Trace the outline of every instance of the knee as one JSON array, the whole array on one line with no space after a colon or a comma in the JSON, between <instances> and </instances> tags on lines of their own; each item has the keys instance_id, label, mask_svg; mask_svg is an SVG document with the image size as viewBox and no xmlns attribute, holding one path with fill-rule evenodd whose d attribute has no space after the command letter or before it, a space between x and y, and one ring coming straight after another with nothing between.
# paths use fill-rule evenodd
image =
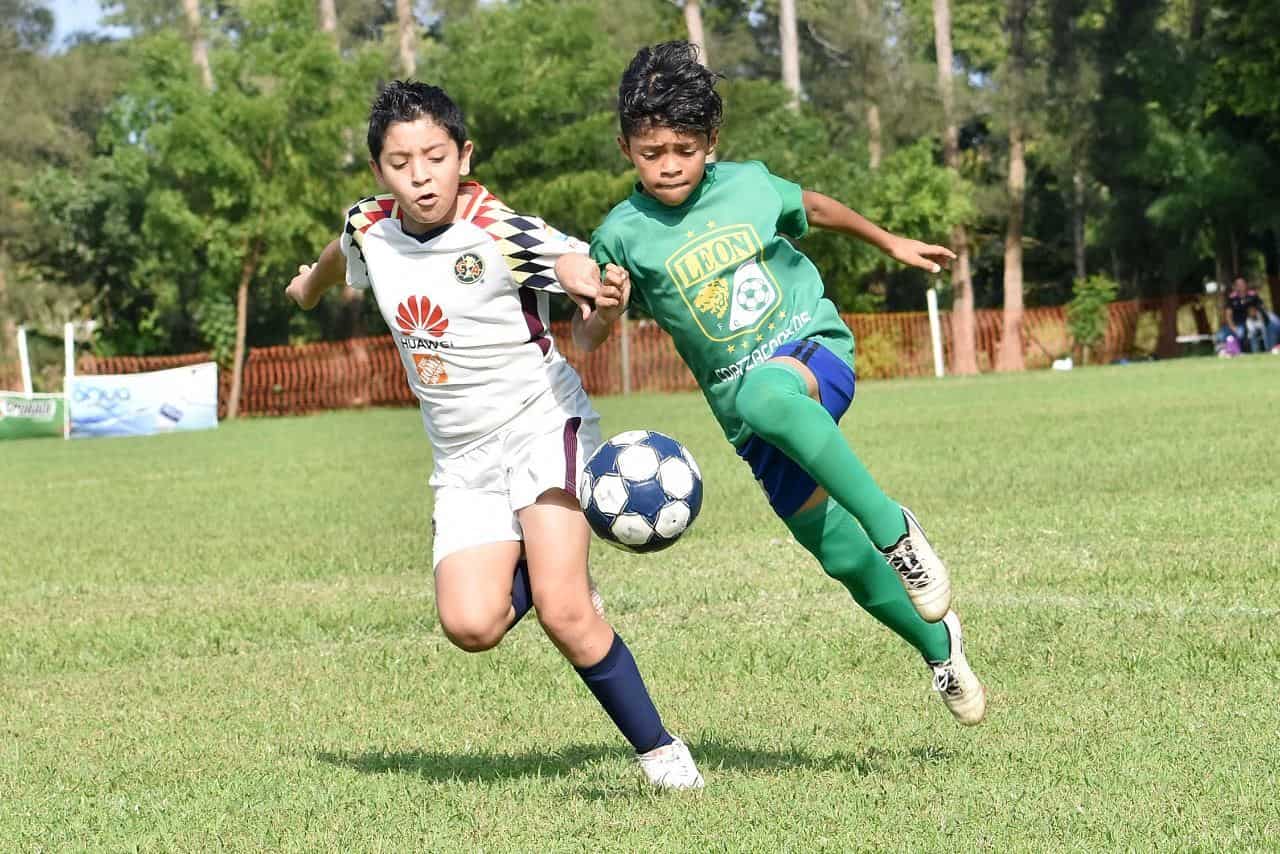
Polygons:
<instances>
[{"instance_id":1,"label":"knee","mask_svg":"<svg viewBox=\"0 0 1280 854\"><path fill-rule=\"evenodd\" d=\"M442 614L441 623L442 629L452 644L463 651L472 652L482 652L493 648L499 644L506 632L506 625L500 621L470 617L454 617L447 620Z\"/></svg>"},{"instance_id":2,"label":"knee","mask_svg":"<svg viewBox=\"0 0 1280 854\"><path fill-rule=\"evenodd\" d=\"M536 605L538 619L544 630L557 644L564 648L571 649L585 641L596 621L600 619L588 602L578 603L557 602L545 605Z\"/></svg>"},{"instance_id":3,"label":"knee","mask_svg":"<svg viewBox=\"0 0 1280 854\"><path fill-rule=\"evenodd\" d=\"M795 394L803 394L803 390L796 390L793 382L777 382L778 379L792 380L793 376L785 368L763 365L748 373L741 384L736 399L736 406L739 416L756 434L767 435L771 425L779 422L780 408L785 407Z\"/></svg>"}]
</instances>

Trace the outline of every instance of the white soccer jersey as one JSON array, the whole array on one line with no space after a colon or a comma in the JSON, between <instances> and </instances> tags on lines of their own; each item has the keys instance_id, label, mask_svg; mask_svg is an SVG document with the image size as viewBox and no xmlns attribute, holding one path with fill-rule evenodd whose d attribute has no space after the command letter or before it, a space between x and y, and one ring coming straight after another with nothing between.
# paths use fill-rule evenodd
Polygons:
<instances>
[{"instance_id":1,"label":"white soccer jersey","mask_svg":"<svg viewBox=\"0 0 1280 854\"><path fill-rule=\"evenodd\" d=\"M411 389L419 400L425 429L437 453L454 454L479 442L546 395L567 400L582 389L579 377L558 351L549 331L548 292L565 293L553 275L556 258L567 253L587 253L587 244L557 232L535 217L517 214L477 183L467 182L458 189L473 191L461 218L448 226L420 237L404 232L395 197L386 194L362 200L350 209L340 244L347 263L347 283L356 288L372 287L378 306L397 344Z\"/></svg>"}]
</instances>

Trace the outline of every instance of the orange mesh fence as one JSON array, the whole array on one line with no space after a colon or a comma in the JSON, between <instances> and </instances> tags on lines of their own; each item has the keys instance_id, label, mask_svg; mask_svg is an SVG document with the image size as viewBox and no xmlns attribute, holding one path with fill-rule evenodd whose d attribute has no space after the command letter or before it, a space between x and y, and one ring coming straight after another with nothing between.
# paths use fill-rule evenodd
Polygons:
<instances>
[{"instance_id":1,"label":"orange mesh fence","mask_svg":"<svg viewBox=\"0 0 1280 854\"><path fill-rule=\"evenodd\" d=\"M415 401L406 384L401 359L390 335L341 341L250 349L246 362L240 409L246 415L284 415L353 407L410 405ZM857 368L861 378L932 376L933 363L928 316L922 312L843 315L857 338ZM630 390L658 392L696 390L695 380L676 352L670 338L650 320L628 321L626 339L630 365ZM617 394L623 390L622 337L618 331L598 350L586 354L575 347L568 322L551 324L560 349L578 371L589 394ZM1027 309L1023 321L1024 352L1028 368L1046 367L1051 360L1071 353L1072 345L1063 307ZM1091 357L1096 364L1131 354L1140 313L1160 310L1160 300L1117 302L1110 305L1105 337ZM211 360L208 352L175 356L80 358L79 370L85 374L130 373L182 366ZM976 344L980 369L990 370L994 363L1002 327L1002 311L982 310L975 312ZM224 416L230 389L230 370L220 369L219 410ZM941 314L946 364L951 358L950 314ZM0 366L0 381L6 377L5 366Z\"/></svg>"}]
</instances>

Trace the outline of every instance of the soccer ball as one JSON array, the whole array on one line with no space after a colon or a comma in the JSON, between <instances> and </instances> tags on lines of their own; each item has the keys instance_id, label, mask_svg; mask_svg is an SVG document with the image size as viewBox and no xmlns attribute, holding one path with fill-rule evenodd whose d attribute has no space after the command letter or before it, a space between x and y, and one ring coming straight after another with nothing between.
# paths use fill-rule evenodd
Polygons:
<instances>
[{"instance_id":1,"label":"soccer ball","mask_svg":"<svg viewBox=\"0 0 1280 854\"><path fill-rule=\"evenodd\" d=\"M636 553L655 552L669 547L689 528L701 509L703 488L699 467L687 450L675 439L654 431L634 430L618 434L603 443L587 461L578 483L579 502L589 523L596 534L611 545Z\"/></svg>"}]
</instances>

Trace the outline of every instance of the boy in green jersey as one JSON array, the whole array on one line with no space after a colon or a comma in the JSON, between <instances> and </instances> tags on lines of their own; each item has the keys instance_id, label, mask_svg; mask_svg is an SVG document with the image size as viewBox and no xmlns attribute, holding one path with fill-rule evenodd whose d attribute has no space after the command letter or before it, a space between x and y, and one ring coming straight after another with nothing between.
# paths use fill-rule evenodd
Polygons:
<instances>
[{"instance_id":1,"label":"boy in green jersey","mask_svg":"<svg viewBox=\"0 0 1280 854\"><path fill-rule=\"evenodd\" d=\"M948 249L890 234L834 200L772 175L762 163L707 162L715 147L723 107L714 87L717 76L698 62L696 49L685 41L641 48L624 74L619 88L620 146L640 179L632 196L614 208L593 236L590 253L599 264L616 264L629 272L629 298L642 305L673 339L725 433L764 488L772 506L796 538L863 608L916 648L933 670L935 688L960 723L977 725L985 716L985 690L965 658L959 620L950 608L951 588L948 574L911 512L885 496L848 444L837 424L854 397L853 336L824 292L819 271L787 238L801 238L811 226L830 228L864 240L900 262L935 272L954 255ZM608 337L610 325L598 324L584 345L593 349Z\"/></svg>"}]
</instances>

